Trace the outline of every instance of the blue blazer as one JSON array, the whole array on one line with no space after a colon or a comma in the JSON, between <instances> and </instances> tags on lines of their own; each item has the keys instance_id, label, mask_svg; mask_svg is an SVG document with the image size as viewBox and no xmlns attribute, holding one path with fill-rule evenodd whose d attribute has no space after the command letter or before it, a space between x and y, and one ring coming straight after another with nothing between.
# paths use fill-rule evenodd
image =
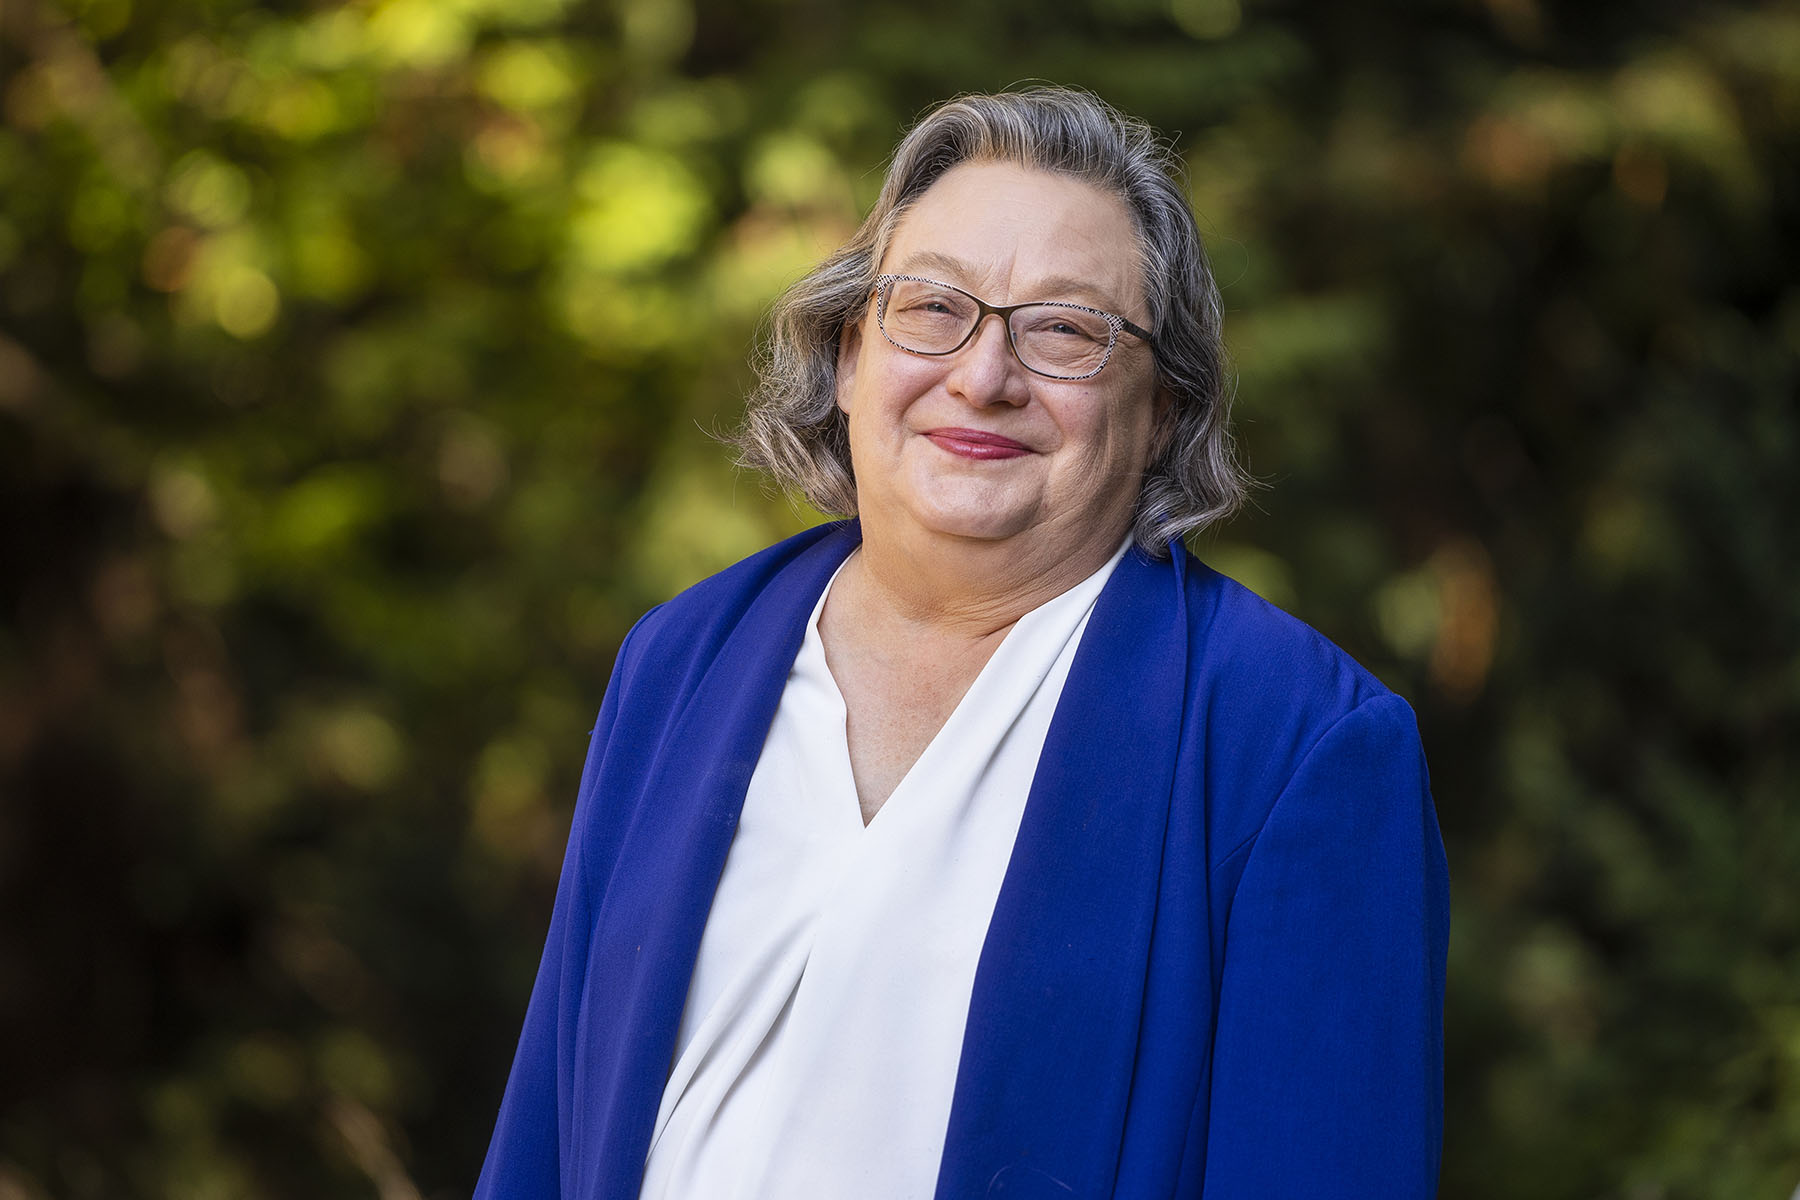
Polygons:
<instances>
[{"instance_id":1,"label":"blue blazer","mask_svg":"<svg viewBox=\"0 0 1800 1200\"><path fill-rule=\"evenodd\" d=\"M1418 1198L1435 1194L1442 1130L1442 1010L1448 917L1446 865L1411 709L1319 634L1189 557L1176 545L1168 563L1128 552L1099 598L1051 724L976 974L936 1198ZM747 559L645 615L624 642L592 736L546 947L476 1197L635 1200L703 928L753 770L816 598L861 535L852 522L820 526Z\"/></svg>"}]
</instances>

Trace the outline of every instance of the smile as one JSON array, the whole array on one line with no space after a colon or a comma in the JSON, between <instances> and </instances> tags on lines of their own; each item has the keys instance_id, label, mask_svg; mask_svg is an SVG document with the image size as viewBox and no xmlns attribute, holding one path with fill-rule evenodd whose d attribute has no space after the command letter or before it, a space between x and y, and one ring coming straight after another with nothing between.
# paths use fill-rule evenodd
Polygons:
<instances>
[{"instance_id":1,"label":"smile","mask_svg":"<svg viewBox=\"0 0 1800 1200\"><path fill-rule=\"evenodd\" d=\"M924 435L940 448L948 452L968 459L985 460L1009 459L1031 453L1027 446L1010 438L986 431L961 428L939 428L925 431Z\"/></svg>"}]
</instances>

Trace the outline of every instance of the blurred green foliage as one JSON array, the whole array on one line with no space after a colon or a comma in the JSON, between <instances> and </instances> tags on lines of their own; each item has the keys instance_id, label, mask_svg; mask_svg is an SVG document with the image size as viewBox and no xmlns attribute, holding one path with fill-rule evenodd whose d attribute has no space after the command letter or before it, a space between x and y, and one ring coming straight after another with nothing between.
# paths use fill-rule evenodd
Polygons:
<instances>
[{"instance_id":1,"label":"blurred green foliage","mask_svg":"<svg viewBox=\"0 0 1800 1200\"><path fill-rule=\"evenodd\" d=\"M537 955L586 734L622 631L645 606L813 518L732 469L709 433L734 421L768 301L855 225L899 130L934 99L1036 77L1089 87L1178 136L1226 298L1247 457L1271 487L1202 553L1350 647L1420 708L1455 880L1445 1197L1786 1197L1800 1179L1800 458L1800 17L1795 3L1167 0L837 5L819 0L310 0L6 0L0 34L0 1198L462 1196L474 1181Z\"/></svg>"}]
</instances>

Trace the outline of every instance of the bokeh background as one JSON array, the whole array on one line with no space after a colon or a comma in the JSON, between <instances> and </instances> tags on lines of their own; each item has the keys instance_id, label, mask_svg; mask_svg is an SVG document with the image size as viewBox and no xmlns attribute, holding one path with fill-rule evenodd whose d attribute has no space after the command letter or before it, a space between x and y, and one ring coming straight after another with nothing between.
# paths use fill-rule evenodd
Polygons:
<instances>
[{"instance_id":1,"label":"bokeh background","mask_svg":"<svg viewBox=\"0 0 1800 1200\"><path fill-rule=\"evenodd\" d=\"M1800 1182L1800 253L1800 5L1549 0L986 0L280 0L3 0L0 43L0 1199L465 1197L477 1173L543 934L586 736L622 632L647 605L816 517L734 470L714 436L740 414L761 315L777 292L854 227L900 129L934 99L1036 77L1089 87L1176 136L1225 294L1244 450L1267 488L1199 552L1346 645L1419 709L1454 876L1445 1197L1786 1200Z\"/></svg>"}]
</instances>

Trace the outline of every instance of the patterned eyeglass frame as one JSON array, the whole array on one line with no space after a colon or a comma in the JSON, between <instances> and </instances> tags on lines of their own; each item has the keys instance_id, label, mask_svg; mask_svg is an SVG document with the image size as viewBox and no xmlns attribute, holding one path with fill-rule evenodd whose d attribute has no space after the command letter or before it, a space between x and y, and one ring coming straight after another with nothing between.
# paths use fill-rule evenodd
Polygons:
<instances>
[{"instance_id":1,"label":"patterned eyeglass frame","mask_svg":"<svg viewBox=\"0 0 1800 1200\"><path fill-rule=\"evenodd\" d=\"M1009 349L1021 366L1039 376L1061 381L1080 381L1090 379L1099 374L1109 362L1120 332L1127 332L1154 347L1154 340L1150 333L1119 315L1081 304L1055 301L1035 301L1005 306L992 305L961 288L930 278L907 274L888 273L877 276L875 283L878 328L886 341L904 352L924 356L940 357L957 353L970 342L988 315L999 316L1005 330ZM1057 375L1032 366L1020 355L1010 322L1011 315L1018 310L1033 307L1067 308L1099 316L1107 322L1110 332L1107 348L1100 362L1092 371L1076 376ZM977 306L977 315L962 339L955 346L939 351L924 351L903 345L887 333L885 321L889 290L892 284L903 281L923 283L955 292L966 297Z\"/></svg>"}]
</instances>

